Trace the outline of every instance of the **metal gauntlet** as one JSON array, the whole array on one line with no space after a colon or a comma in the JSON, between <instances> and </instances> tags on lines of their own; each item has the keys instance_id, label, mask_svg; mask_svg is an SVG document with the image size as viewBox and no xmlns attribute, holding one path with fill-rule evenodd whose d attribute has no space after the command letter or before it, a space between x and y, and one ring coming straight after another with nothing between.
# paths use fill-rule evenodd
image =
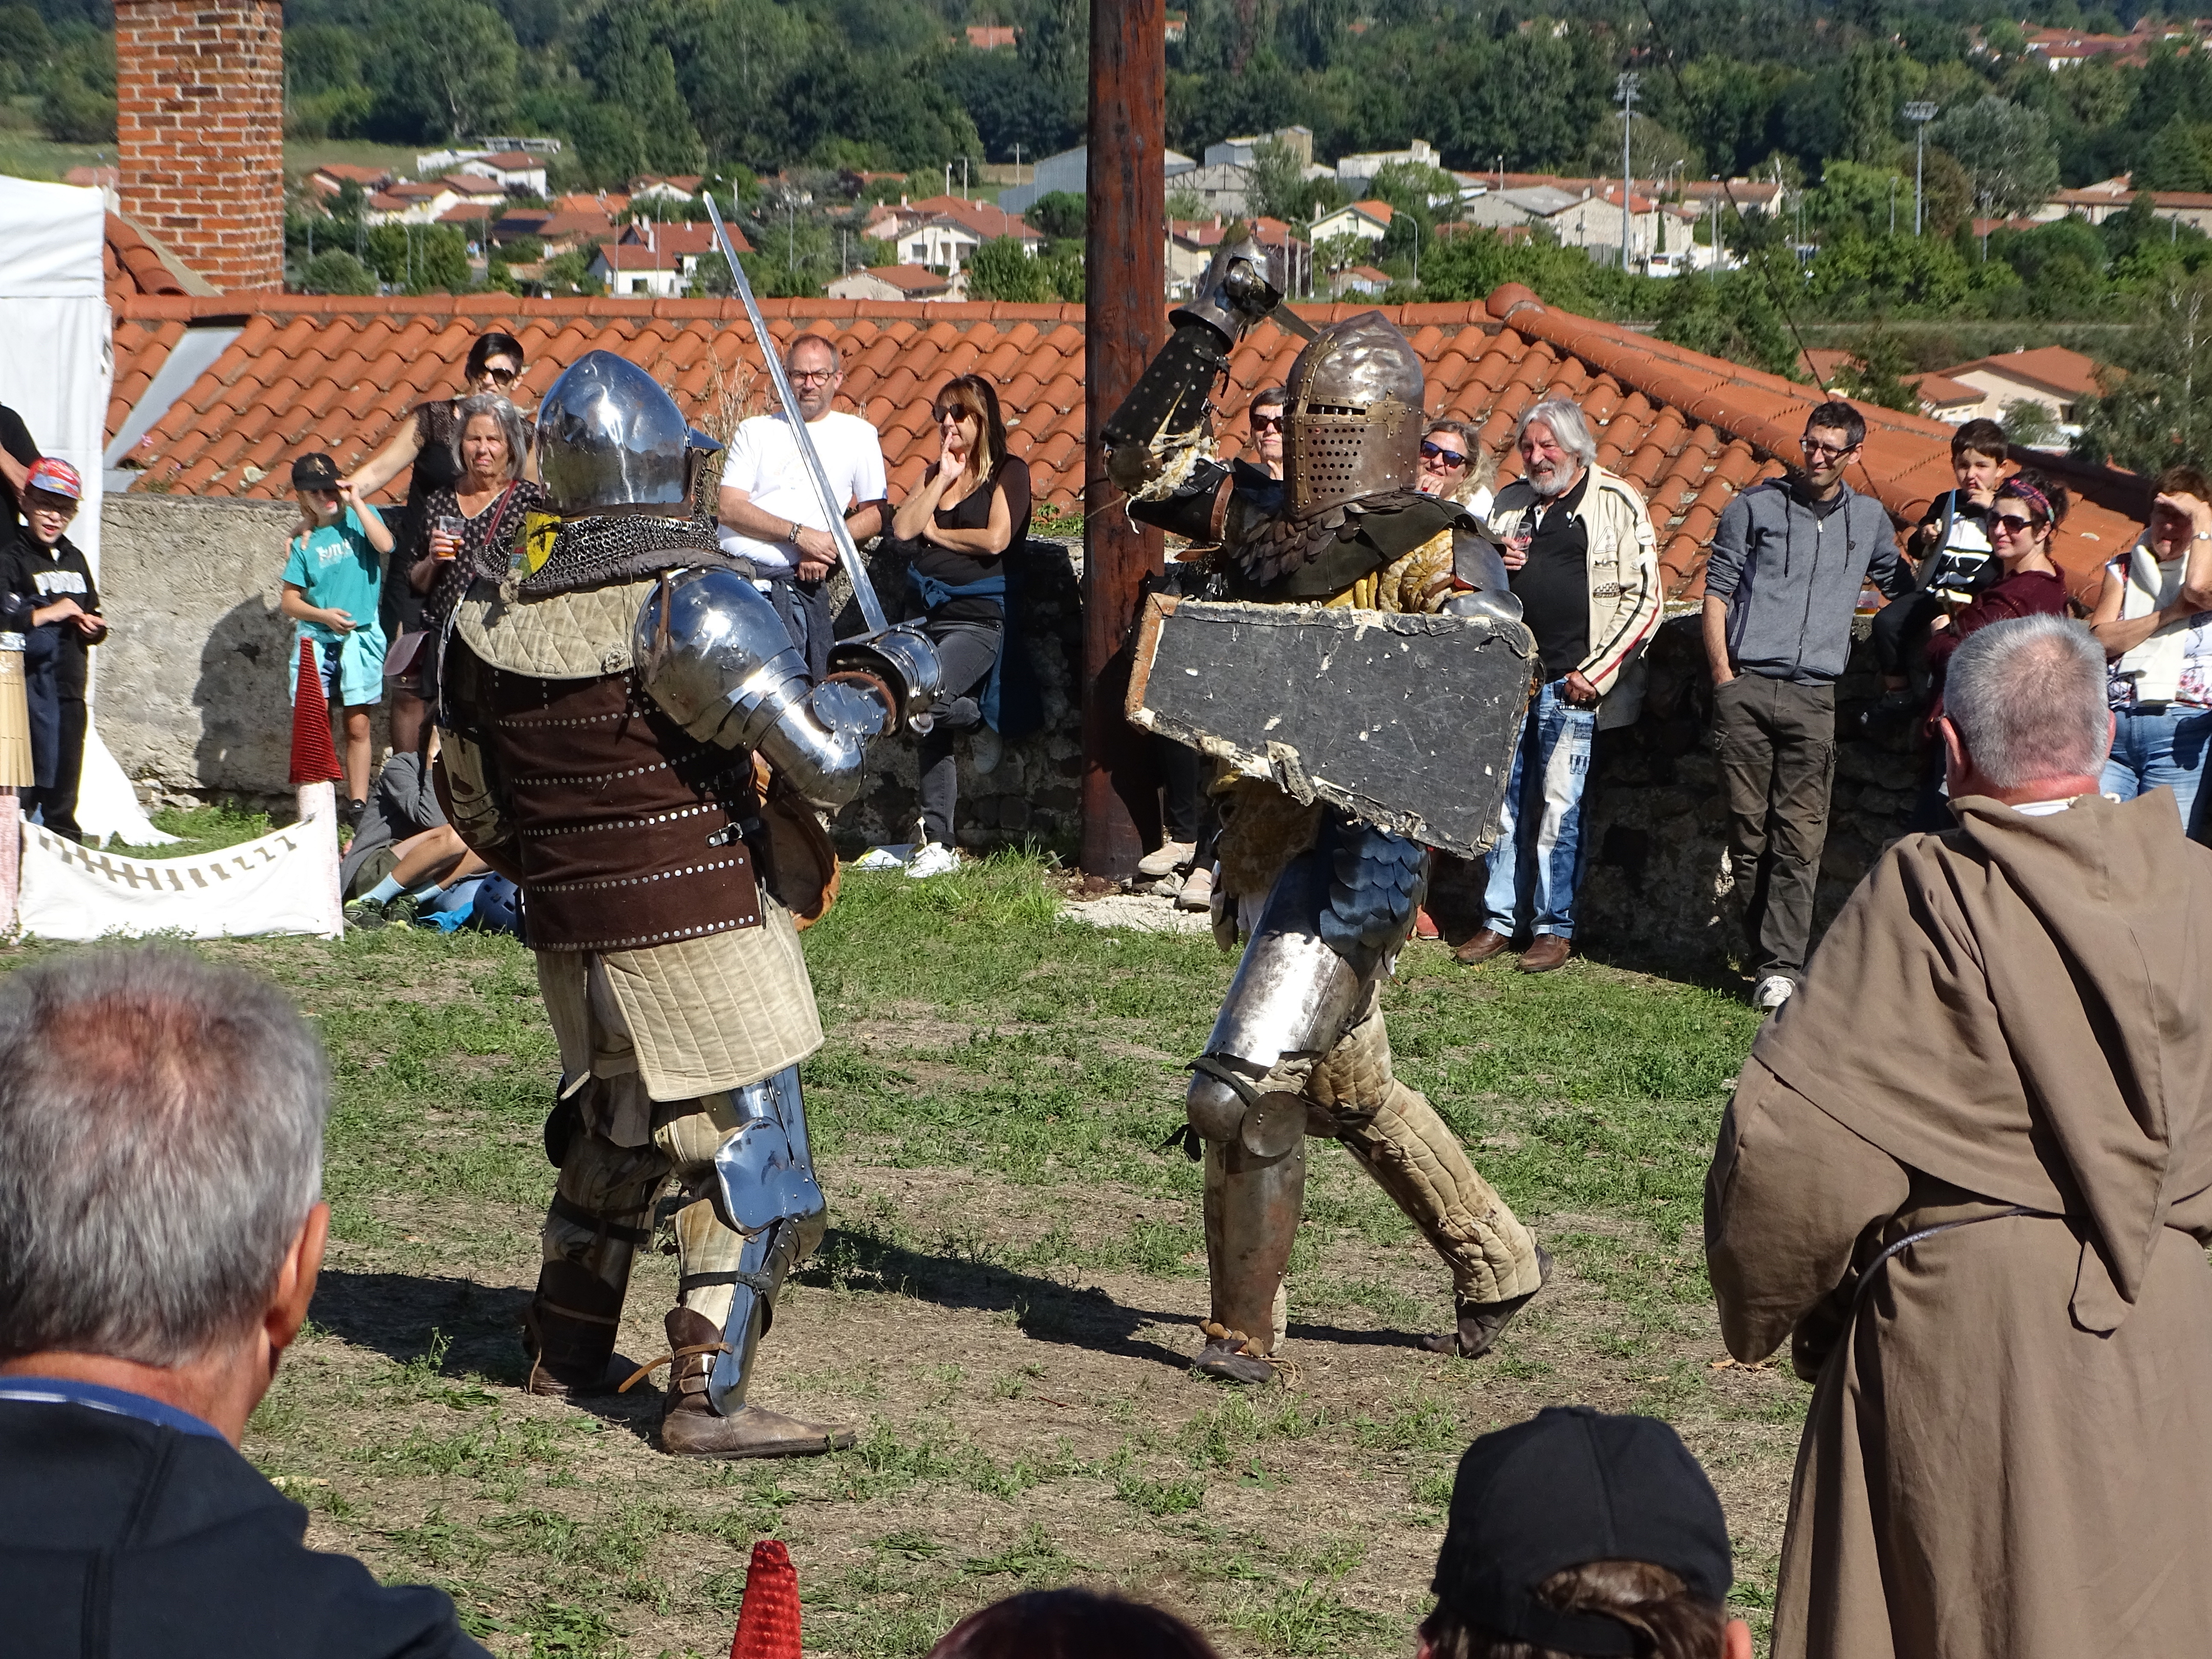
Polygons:
<instances>
[{"instance_id":1,"label":"metal gauntlet","mask_svg":"<svg viewBox=\"0 0 2212 1659\"><path fill-rule=\"evenodd\" d=\"M758 750L808 802L831 811L852 800L862 787L866 740L896 732L934 699L939 675L934 647L913 630L895 628L853 644L873 647L817 686L769 599L733 571L710 568L675 572L663 577L641 609L634 628L633 659L649 696L693 737L734 750Z\"/></svg>"}]
</instances>

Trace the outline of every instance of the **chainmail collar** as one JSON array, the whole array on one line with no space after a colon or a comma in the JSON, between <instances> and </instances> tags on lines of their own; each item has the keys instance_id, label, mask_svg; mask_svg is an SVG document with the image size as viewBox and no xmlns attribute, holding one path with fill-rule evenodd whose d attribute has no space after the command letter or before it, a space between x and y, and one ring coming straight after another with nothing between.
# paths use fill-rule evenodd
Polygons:
<instances>
[{"instance_id":1,"label":"chainmail collar","mask_svg":"<svg viewBox=\"0 0 2212 1659\"><path fill-rule=\"evenodd\" d=\"M551 551L538 569L524 575L514 566L481 574L500 582L503 596L538 599L618 582L628 582L678 568L736 563L720 548L713 525L702 517L681 519L626 513L575 519L561 523L553 535Z\"/></svg>"},{"instance_id":2,"label":"chainmail collar","mask_svg":"<svg viewBox=\"0 0 2212 1659\"><path fill-rule=\"evenodd\" d=\"M1262 520L1225 549L1229 557L1251 582L1269 585L1316 562L1339 545L1366 538L1393 556L1419 544L1453 522L1465 511L1459 504L1408 489L1380 491L1327 507L1302 519L1285 514Z\"/></svg>"}]
</instances>

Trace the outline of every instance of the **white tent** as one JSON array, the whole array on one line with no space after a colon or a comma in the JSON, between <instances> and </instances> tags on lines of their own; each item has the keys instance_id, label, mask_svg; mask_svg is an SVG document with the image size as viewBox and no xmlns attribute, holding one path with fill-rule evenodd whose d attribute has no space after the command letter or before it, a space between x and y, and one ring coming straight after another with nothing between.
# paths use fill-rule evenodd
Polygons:
<instances>
[{"instance_id":1,"label":"white tent","mask_svg":"<svg viewBox=\"0 0 2212 1659\"><path fill-rule=\"evenodd\" d=\"M70 462L84 482L84 503L70 535L98 574L104 428L112 375L112 319L103 289L104 199L102 191L0 177L0 402L16 410L45 453ZM88 734L78 817L88 836L139 844L172 840L149 823L127 780L97 735L96 726Z\"/></svg>"}]
</instances>

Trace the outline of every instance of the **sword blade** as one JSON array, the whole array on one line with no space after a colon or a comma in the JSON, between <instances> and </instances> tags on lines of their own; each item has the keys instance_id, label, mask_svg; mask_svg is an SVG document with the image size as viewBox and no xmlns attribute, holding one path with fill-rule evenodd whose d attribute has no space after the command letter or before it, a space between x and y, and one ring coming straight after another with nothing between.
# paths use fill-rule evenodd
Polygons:
<instances>
[{"instance_id":1,"label":"sword blade","mask_svg":"<svg viewBox=\"0 0 2212 1659\"><path fill-rule=\"evenodd\" d=\"M881 632L888 625L884 612L844 520L845 504L836 498L779 356L711 192L705 192L705 203L737 292L743 302L796 443L824 507L831 535L869 633Z\"/></svg>"}]
</instances>

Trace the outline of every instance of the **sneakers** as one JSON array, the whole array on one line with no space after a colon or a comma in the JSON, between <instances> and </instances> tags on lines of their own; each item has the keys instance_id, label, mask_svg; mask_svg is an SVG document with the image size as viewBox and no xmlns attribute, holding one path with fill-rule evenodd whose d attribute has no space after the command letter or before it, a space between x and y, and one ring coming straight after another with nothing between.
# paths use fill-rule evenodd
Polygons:
<instances>
[{"instance_id":1,"label":"sneakers","mask_svg":"<svg viewBox=\"0 0 2212 1659\"><path fill-rule=\"evenodd\" d=\"M957 872L960 866L959 857L953 849L937 843L925 842L917 850L905 868L908 878L924 879Z\"/></svg>"},{"instance_id":2,"label":"sneakers","mask_svg":"<svg viewBox=\"0 0 2212 1659\"><path fill-rule=\"evenodd\" d=\"M1214 885L1212 866L1194 866L1183 881L1176 896L1176 906L1179 910L1205 912L1210 910Z\"/></svg>"},{"instance_id":3,"label":"sneakers","mask_svg":"<svg viewBox=\"0 0 2212 1659\"><path fill-rule=\"evenodd\" d=\"M415 921L418 907L416 902L411 896L402 894L388 901L380 901L365 897L352 901L344 905L343 914L345 925L350 928L372 931L391 924L407 926Z\"/></svg>"},{"instance_id":4,"label":"sneakers","mask_svg":"<svg viewBox=\"0 0 2212 1659\"><path fill-rule=\"evenodd\" d=\"M1003 759L1004 747L1000 733L988 726L978 726L972 733L969 741L970 764L978 775L987 775L994 771Z\"/></svg>"},{"instance_id":5,"label":"sneakers","mask_svg":"<svg viewBox=\"0 0 2212 1659\"><path fill-rule=\"evenodd\" d=\"M1168 841L1159 848L1144 856L1137 865L1137 873L1141 878L1157 879L1170 875L1178 869L1191 863L1195 854L1195 843Z\"/></svg>"},{"instance_id":6,"label":"sneakers","mask_svg":"<svg viewBox=\"0 0 2212 1659\"><path fill-rule=\"evenodd\" d=\"M1784 975L1775 974L1765 976L1758 981L1752 997L1752 1006L1761 1012L1771 1013L1778 1010L1795 994L1796 985L1794 981Z\"/></svg>"}]
</instances>

